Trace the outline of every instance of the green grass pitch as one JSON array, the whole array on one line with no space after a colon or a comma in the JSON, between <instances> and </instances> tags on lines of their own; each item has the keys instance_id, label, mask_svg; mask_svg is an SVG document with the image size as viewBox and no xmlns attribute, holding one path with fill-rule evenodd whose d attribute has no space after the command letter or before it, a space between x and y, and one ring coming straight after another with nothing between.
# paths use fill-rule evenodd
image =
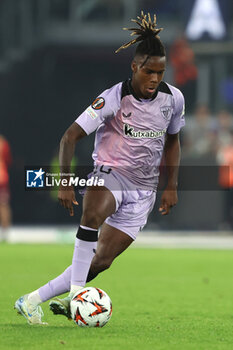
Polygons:
<instances>
[{"instance_id":1,"label":"green grass pitch","mask_svg":"<svg viewBox=\"0 0 233 350\"><path fill-rule=\"evenodd\" d=\"M22 316L17 315L13 307L15 301L18 297L39 287L60 273L70 264L73 249L72 245L14 245L0 244L0 251L0 349L36 350L43 349L54 350L60 349L115 350L126 349L187 350L191 349L200 350L220 350L233 348L233 251L167 250L130 248L115 261L110 269L97 277L90 285L102 288L110 295L113 303L113 317L105 327L89 329L77 327L74 323L61 316L54 316L49 310L47 301L42 307L45 314L44 320L48 322L50 326L30 326Z\"/></svg>"}]
</instances>

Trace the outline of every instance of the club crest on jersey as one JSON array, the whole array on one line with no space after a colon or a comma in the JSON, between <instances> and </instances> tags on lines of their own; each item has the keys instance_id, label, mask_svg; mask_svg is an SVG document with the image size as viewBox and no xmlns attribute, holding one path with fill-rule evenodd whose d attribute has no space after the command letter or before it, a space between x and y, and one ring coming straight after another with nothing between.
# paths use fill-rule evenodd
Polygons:
<instances>
[{"instance_id":1,"label":"club crest on jersey","mask_svg":"<svg viewBox=\"0 0 233 350\"><path fill-rule=\"evenodd\" d=\"M163 106L165 107L160 107L161 112L163 116L166 120L169 120L171 117L172 112L172 108L168 106Z\"/></svg>"},{"instance_id":2,"label":"club crest on jersey","mask_svg":"<svg viewBox=\"0 0 233 350\"><path fill-rule=\"evenodd\" d=\"M105 103L105 101L103 97L99 97L95 99L91 106L93 109L98 110L104 107Z\"/></svg>"}]
</instances>

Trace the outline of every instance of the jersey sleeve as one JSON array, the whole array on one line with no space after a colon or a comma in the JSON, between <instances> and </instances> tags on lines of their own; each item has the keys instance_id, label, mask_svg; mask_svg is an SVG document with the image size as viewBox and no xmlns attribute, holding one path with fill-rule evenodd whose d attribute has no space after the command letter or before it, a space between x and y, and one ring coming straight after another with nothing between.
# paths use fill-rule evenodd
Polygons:
<instances>
[{"instance_id":1,"label":"jersey sleeve","mask_svg":"<svg viewBox=\"0 0 233 350\"><path fill-rule=\"evenodd\" d=\"M184 116L185 112L185 104L184 97L180 90L176 89L175 90L173 94L174 98L174 107L172 116L167 131L168 134L175 134L179 132L181 128L185 125L185 120Z\"/></svg>"},{"instance_id":2,"label":"jersey sleeve","mask_svg":"<svg viewBox=\"0 0 233 350\"><path fill-rule=\"evenodd\" d=\"M101 124L105 123L106 119L109 118L114 117L120 107L121 95L121 89L122 83L120 83L115 85L111 88L106 90L96 98L93 102L75 121L86 133L88 135L96 130Z\"/></svg>"}]
</instances>

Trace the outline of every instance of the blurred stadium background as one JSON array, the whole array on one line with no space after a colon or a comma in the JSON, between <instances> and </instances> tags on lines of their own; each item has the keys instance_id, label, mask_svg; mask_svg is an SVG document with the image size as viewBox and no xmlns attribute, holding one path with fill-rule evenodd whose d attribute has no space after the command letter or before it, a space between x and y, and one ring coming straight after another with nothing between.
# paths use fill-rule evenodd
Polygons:
<instances>
[{"instance_id":1,"label":"blurred stadium background","mask_svg":"<svg viewBox=\"0 0 233 350\"><path fill-rule=\"evenodd\" d=\"M13 160L10 170L10 182L12 217L10 241L19 241L23 237L32 240L42 236L46 240L53 236L59 241L69 241L75 239L71 229L79 224L81 209L76 209L75 218L70 218L68 214L58 203L53 192L25 192L24 166L40 166L53 164L56 160L60 139L66 129L101 91L131 76L130 64L134 48L125 50L116 55L113 51L128 39L128 33L120 29L128 25L131 18L135 18L143 8L144 12L156 13L159 27L165 28L160 37L166 46L168 62L165 80L181 89L186 98L186 126L181 133L182 155L181 165L189 168L188 175L182 177L179 203L166 218L158 214L159 199L146 227L151 238L154 232L156 237L161 233L169 237L181 235L185 240L187 236L205 236L211 234L216 236L231 235L233 226L233 178L225 178L222 171L224 166L233 166L233 8L233 2L229 0L117 0L0 0L0 132L7 140L10 146ZM77 165L91 165L94 134L79 143L76 150ZM199 177L199 185L194 186L193 182ZM225 246L230 247L231 240Z\"/></svg>"}]
</instances>

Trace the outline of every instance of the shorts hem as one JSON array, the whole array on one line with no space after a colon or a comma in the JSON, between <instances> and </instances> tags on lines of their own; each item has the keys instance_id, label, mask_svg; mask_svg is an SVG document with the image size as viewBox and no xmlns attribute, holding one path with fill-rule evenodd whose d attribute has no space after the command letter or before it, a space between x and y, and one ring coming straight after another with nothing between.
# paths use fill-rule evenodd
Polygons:
<instances>
[{"instance_id":1,"label":"shorts hem","mask_svg":"<svg viewBox=\"0 0 233 350\"><path fill-rule=\"evenodd\" d=\"M129 236L135 241L137 237L137 236L128 231L127 229L123 228L122 227L122 226L118 224L111 220L106 219L105 222L106 223L111 226L117 229L118 229L123 232Z\"/></svg>"}]
</instances>

